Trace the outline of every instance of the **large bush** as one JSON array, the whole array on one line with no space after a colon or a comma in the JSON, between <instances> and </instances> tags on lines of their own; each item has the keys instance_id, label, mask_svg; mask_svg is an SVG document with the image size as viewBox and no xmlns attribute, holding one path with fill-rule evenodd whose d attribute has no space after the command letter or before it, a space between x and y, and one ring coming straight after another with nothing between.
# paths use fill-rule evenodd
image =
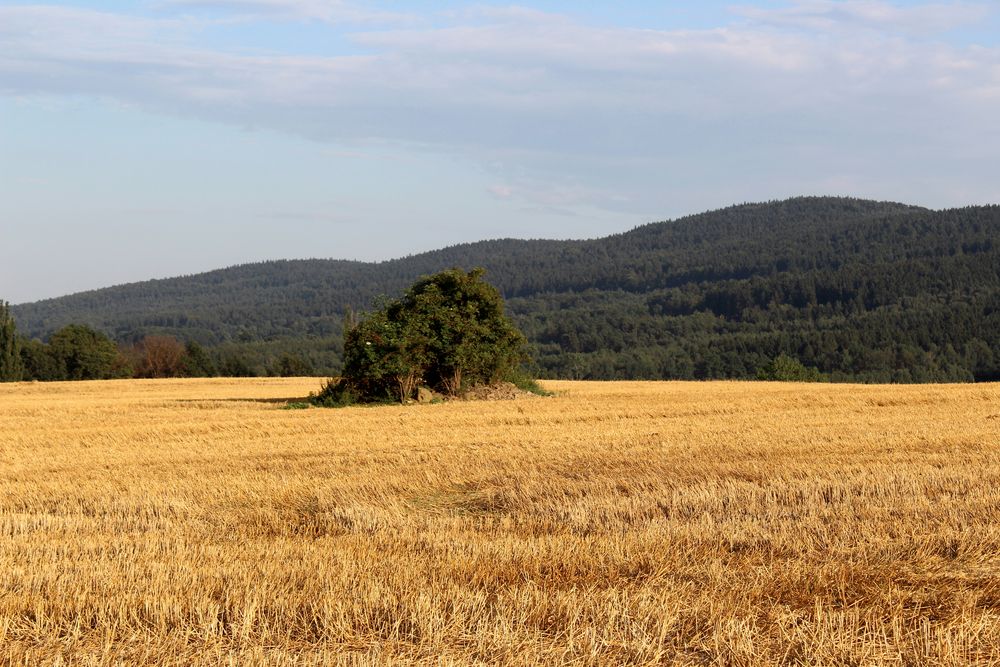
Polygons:
<instances>
[{"instance_id":1,"label":"large bush","mask_svg":"<svg viewBox=\"0 0 1000 667\"><path fill-rule=\"evenodd\" d=\"M525 339L504 313L503 299L497 290L483 279L484 271L453 269L420 279L398 299L385 302L377 310L358 322L348 324L345 331L343 372L341 378L328 384L315 400L320 403L372 402L411 399L418 386L427 386L443 394L454 396L473 386L493 383L514 373L524 358Z\"/></svg>"}]
</instances>

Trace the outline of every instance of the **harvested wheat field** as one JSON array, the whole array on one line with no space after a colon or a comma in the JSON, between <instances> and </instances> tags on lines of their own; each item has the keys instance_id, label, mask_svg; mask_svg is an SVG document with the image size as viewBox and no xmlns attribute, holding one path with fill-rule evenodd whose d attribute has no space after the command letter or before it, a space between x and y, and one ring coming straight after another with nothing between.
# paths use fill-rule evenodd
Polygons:
<instances>
[{"instance_id":1,"label":"harvested wheat field","mask_svg":"<svg viewBox=\"0 0 1000 667\"><path fill-rule=\"evenodd\" d=\"M0 385L0 664L720 664L1000 664L1000 385L890 387L743 383L546 383L556 397L371 408L289 410L284 403L319 387L319 379L249 379Z\"/></svg>"}]
</instances>

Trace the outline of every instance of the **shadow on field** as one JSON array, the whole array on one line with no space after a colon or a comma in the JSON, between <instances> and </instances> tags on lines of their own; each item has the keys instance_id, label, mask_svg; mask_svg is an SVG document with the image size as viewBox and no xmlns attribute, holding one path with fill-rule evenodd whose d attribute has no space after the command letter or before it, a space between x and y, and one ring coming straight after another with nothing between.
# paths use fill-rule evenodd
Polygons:
<instances>
[{"instance_id":1,"label":"shadow on field","mask_svg":"<svg viewBox=\"0 0 1000 667\"><path fill-rule=\"evenodd\" d=\"M223 398L201 399L176 399L176 402L185 403L205 403L228 402L247 402L269 404L277 404L303 402L307 401L307 397L297 396L296 397L280 398Z\"/></svg>"}]
</instances>

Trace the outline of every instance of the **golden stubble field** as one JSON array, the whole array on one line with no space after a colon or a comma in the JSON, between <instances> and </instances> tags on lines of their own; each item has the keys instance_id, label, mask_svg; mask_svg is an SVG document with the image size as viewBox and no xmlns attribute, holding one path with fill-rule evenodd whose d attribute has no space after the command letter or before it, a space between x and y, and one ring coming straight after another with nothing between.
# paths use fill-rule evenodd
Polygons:
<instances>
[{"instance_id":1,"label":"golden stubble field","mask_svg":"<svg viewBox=\"0 0 1000 667\"><path fill-rule=\"evenodd\" d=\"M318 388L318 379L249 379L0 385L0 664L763 664L1000 664L1000 387L993 385L887 387L742 383L546 383L558 396L514 401L324 410L285 410L282 402Z\"/></svg>"}]
</instances>

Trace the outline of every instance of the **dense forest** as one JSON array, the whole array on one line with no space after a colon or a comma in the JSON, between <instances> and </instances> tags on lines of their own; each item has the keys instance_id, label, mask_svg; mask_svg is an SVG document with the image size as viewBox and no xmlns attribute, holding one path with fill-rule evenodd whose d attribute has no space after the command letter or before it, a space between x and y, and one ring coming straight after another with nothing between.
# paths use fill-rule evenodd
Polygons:
<instances>
[{"instance_id":1,"label":"dense forest","mask_svg":"<svg viewBox=\"0 0 1000 667\"><path fill-rule=\"evenodd\" d=\"M197 275L120 286L12 307L19 332L43 341L68 324L86 324L124 345L136 345L148 336L169 336L205 347L216 364L235 363L245 372L265 373L283 358L293 358L319 373L335 373L340 365L344 313L370 309L378 294L396 295L420 276L451 267L485 267L487 279L504 294L510 314L532 344L534 372L542 377L593 378L752 378L777 357L790 357L835 381L904 382L1000 380L1000 206L985 206L936 211L898 204L844 198L808 197L776 202L740 205L676 220L645 225L622 234L588 241L498 240L467 244L381 263L317 260L279 261L244 265Z\"/></svg>"}]
</instances>

